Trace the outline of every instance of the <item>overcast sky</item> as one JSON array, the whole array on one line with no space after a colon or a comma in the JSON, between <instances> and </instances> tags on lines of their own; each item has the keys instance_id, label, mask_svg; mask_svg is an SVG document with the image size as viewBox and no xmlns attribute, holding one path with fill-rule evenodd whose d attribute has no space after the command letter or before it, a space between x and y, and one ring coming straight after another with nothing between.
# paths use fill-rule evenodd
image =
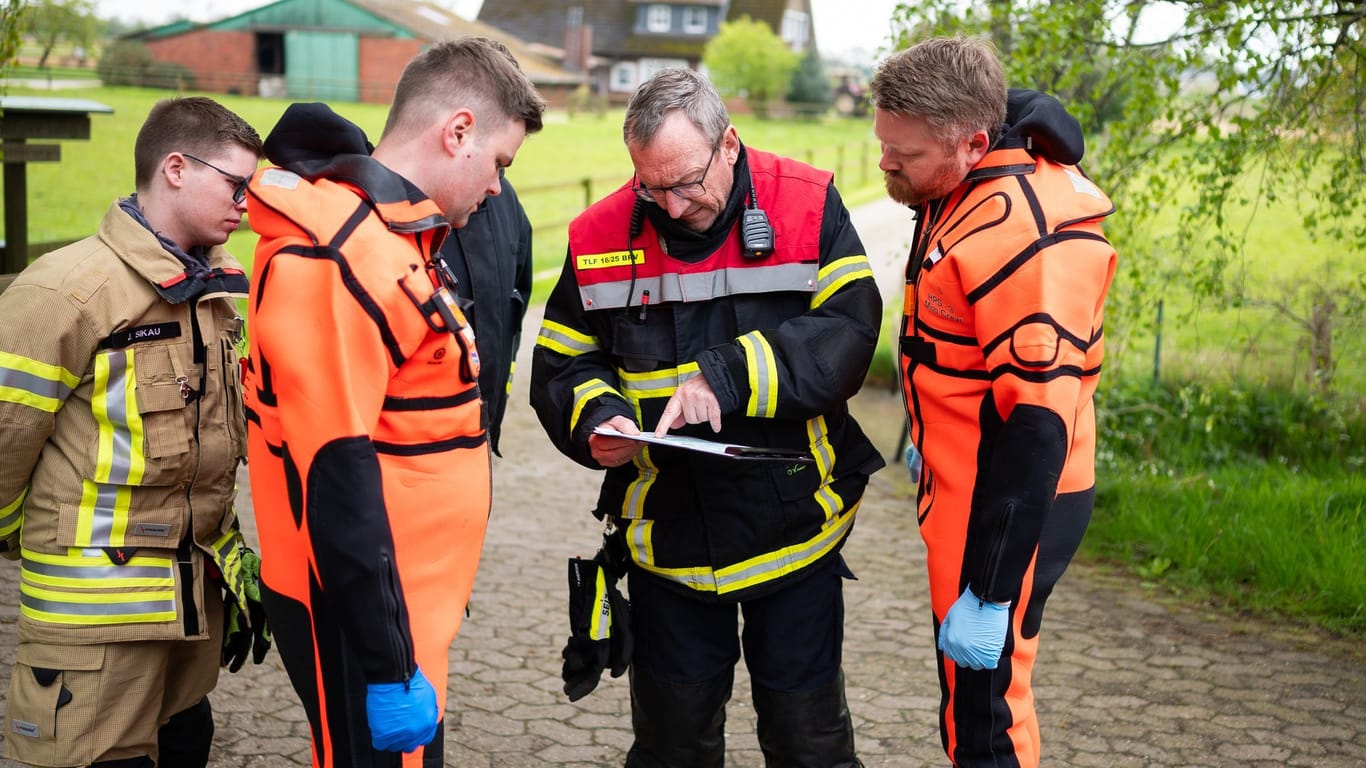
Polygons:
<instances>
[{"instance_id":1,"label":"overcast sky","mask_svg":"<svg viewBox=\"0 0 1366 768\"><path fill-rule=\"evenodd\" d=\"M818 42L824 55L842 55L854 49L860 51L859 58L871 64L879 49L885 45L891 13L898 0L811 0ZM95 0L97 14L105 18L119 18L128 22L164 23L178 17L187 17L196 21L212 21L268 4L268 0L128 0ZM473 18L483 0L432 0L467 18Z\"/></svg>"}]
</instances>

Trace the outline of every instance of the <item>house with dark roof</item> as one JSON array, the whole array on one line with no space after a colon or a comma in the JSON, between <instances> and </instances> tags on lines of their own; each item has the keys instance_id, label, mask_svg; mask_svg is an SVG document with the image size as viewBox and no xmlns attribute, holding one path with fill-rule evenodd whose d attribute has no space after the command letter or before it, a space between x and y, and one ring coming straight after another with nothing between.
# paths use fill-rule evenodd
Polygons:
<instances>
[{"instance_id":1,"label":"house with dark roof","mask_svg":"<svg viewBox=\"0 0 1366 768\"><path fill-rule=\"evenodd\" d=\"M567 95L586 81L585 73L570 71L508 32L460 17L440 6L424 0L282 0L211 23L177 22L128 35L149 47L156 60L180 66L193 78L192 88L213 92L250 94L299 100L389 102L404 66L415 54L438 41L473 35L488 36L506 44L540 92L553 105L563 103Z\"/></svg>"},{"instance_id":2,"label":"house with dark roof","mask_svg":"<svg viewBox=\"0 0 1366 768\"><path fill-rule=\"evenodd\" d=\"M568 69L589 74L593 88L617 101L625 100L638 84L660 69L679 66L699 68L706 43L719 32L720 23L746 16L765 23L796 51L809 52L817 48L809 0L484 0L477 19L528 42L547 54L562 61Z\"/></svg>"}]
</instances>

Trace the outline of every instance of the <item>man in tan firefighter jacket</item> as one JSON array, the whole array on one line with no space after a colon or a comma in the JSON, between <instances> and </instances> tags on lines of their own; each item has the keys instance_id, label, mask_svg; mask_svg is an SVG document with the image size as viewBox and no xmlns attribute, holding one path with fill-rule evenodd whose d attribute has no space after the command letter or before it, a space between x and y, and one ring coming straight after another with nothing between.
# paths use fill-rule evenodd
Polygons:
<instances>
[{"instance_id":1,"label":"man in tan firefighter jacket","mask_svg":"<svg viewBox=\"0 0 1366 768\"><path fill-rule=\"evenodd\" d=\"M627 766L720 766L724 757L724 713L741 647L752 679L759 742L771 765L858 766L841 669L843 626L842 580L851 576L840 555L868 478L884 461L847 411L846 401L860 389L876 343L882 308L873 273L829 172L742 145L715 89L697 71L664 69L636 90L627 109L624 136L636 176L583 213L570 226L568 259L549 300L533 357L531 400L547 433L563 453L589 468L606 469L595 514L614 523L629 558L628 582L635 653L630 669L634 739ZM813 463L740 461L594 434L600 424L631 434L644 429L810 452Z\"/></svg>"},{"instance_id":2,"label":"man in tan firefighter jacket","mask_svg":"<svg viewBox=\"0 0 1366 768\"><path fill-rule=\"evenodd\" d=\"M1039 735L1030 682L1045 602L1075 552L1089 521L1094 499L1095 420L1092 400L1103 356L1102 309L1117 259L1099 224L1114 209L1109 199L1075 167L1083 150L1080 128L1055 99L1032 91L1007 91L1001 65L989 43L963 39L933 39L894 55L881 65L873 81L875 121L889 196L916 210L915 236L908 266L900 354L911 439L923 457L917 514L927 557L942 693L940 720L944 749L956 766L1038 766Z\"/></svg>"},{"instance_id":3,"label":"man in tan firefighter jacket","mask_svg":"<svg viewBox=\"0 0 1366 768\"><path fill-rule=\"evenodd\" d=\"M244 120L207 98L163 100L152 108L135 141L136 193L111 205L94 236L40 257L0 296L0 532L6 556L20 560L19 640L5 718L6 755L39 766L204 766L214 728L207 695L214 686L223 652L226 581L230 616L248 615L244 548L233 508L236 469L246 450L238 352L244 329L235 304L248 293L244 270L221 246L242 221L246 184L262 154L259 136Z\"/></svg>"}]
</instances>

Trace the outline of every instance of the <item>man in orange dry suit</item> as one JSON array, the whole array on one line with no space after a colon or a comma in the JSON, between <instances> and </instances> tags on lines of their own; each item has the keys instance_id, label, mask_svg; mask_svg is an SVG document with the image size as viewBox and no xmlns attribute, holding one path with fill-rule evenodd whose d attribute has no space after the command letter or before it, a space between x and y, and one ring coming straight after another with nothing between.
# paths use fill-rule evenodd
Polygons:
<instances>
[{"instance_id":1,"label":"man in orange dry suit","mask_svg":"<svg viewBox=\"0 0 1366 768\"><path fill-rule=\"evenodd\" d=\"M490 506L489 451L477 381L479 366L473 338L450 276L433 259L451 227L463 226L485 197L499 194L501 176L528 134L540 129L545 104L504 46L483 37L436 44L410 61L401 76L384 131L372 155L354 151L356 137L343 131L319 131L306 108L286 113L266 141L266 155L281 166L261 170L251 182L249 206L253 226L260 234L249 313L251 349L247 386L249 457L262 554L264 596L282 658L310 719L315 766L372 766L409 765L441 765L448 654L471 590Z\"/></svg>"},{"instance_id":2,"label":"man in orange dry suit","mask_svg":"<svg viewBox=\"0 0 1366 768\"><path fill-rule=\"evenodd\" d=\"M261 152L260 136L245 120L209 98L164 99L153 106L138 133L133 151L136 193L110 204L95 235L39 257L0 295L0 552L20 561L17 647L4 721L5 755L28 765L110 768L207 765L215 727L207 694L216 686L221 661L239 669L250 649L258 664L269 646L255 592L254 555L245 547L233 507L236 470L246 451L237 354L243 330L236 303L247 296L247 279L240 264L222 246L241 223L247 178L256 170Z\"/></svg>"},{"instance_id":3,"label":"man in orange dry suit","mask_svg":"<svg viewBox=\"0 0 1366 768\"><path fill-rule=\"evenodd\" d=\"M629 668L634 739L625 763L632 768L710 768L724 761L724 711L742 648L751 679L759 742L768 765L852 768L858 764L841 668L843 632L842 580L851 576L840 555L868 479L884 462L846 408L864 379L877 339L882 305L871 268L829 172L743 145L715 88L692 69L666 69L639 87L627 107L623 134L636 176L571 222L567 264L548 301L533 360L531 399L547 432L561 451L586 467L606 469L595 514L612 522L629 557L628 581L635 652ZM631 434L643 428L738 443L809 451L813 464L739 461L593 433L600 424Z\"/></svg>"},{"instance_id":4,"label":"man in orange dry suit","mask_svg":"<svg viewBox=\"0 0 1366 768\"><path fill-rule=\"evenodd\" d=\"M880 66L871 86L888 195L916 210L916 231L908 266L900 359L912 441L924 458L917 513L927 553L942 691L940 733L954 766L1038 766L1039 736L1030 683L1044 603L1076 550L1089 521L1094 499L1095 420L1092 401L1103 355L1102 310L1117 258L1099 222L1114 210L1110 200L1074 166L1083 150L1079 126L1055 100L1037 92L1007 91L1000 61L988 42L962 39L931 39L892 56Z\"/></svg>"}]
</instances>

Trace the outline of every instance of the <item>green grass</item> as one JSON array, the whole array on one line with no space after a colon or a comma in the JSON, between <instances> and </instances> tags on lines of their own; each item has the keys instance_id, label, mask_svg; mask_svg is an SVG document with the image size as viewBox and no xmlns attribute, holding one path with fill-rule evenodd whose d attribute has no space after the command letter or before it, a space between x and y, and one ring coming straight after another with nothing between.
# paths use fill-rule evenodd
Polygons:
<instances>
[{"instance_id":1,"label":"green grass","mask_svg":"<svg viewBox=\"0 0 1366 768\"><path fill-rule=\"evenodd\" d=\"M1114 477L1101 476L1095 515L1084 545L1084 554L1129 564L1143 579L1205 602L1209 599L1255 613L1315 625L1341 633L1366 637L1366 479L1360 472L1314 475L1267 463L1253 471L1246 465L1215 467L1206 472L1166 472L1130 467L1131 474Z\"/></svg>"},{"instance_id":2,"label":"green grass","mask_svg":"<svg viewBox=\"0 0 1366 768\"><path fill-rule=\"evenodd\" d=\"M1202 602L1211 602L1366 639L1366 417L1362 401L1322 400L1291 389L1189 381L1151 386L1103 386L1098 403L1097 507L1083 552L1086 556L1119 562L1149 582Z\"/></svg>"}]
</instances>

